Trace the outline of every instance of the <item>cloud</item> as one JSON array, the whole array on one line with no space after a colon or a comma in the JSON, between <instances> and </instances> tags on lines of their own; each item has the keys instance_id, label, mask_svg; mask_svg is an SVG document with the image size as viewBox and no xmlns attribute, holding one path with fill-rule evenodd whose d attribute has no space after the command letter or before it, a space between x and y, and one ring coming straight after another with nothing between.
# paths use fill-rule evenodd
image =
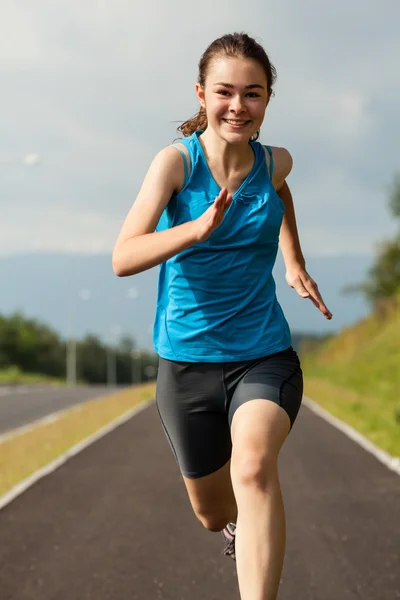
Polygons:
<instances>
[{"instance_id":1,"label":"cloud","mask_svg":"<svg viewBox=\"0 0 400 600\"><path fill-rule=\"evenodd\" d=\"M374 250L381 239L394 234L397 228L385 210L386 200L384 190L378 191L370 190L361 181L355 180L345 168L327 166L311 181L299 181L296 186L297 196L297 219L302 235L302 243L305 254L311 256L368 255Z\"/></svg>"},{"instance_id":2,"label":"cloud","mask_svg":"<svg viewBox=\"0 0 400 600\"><path fill-rule=\"evenodd\" d=\"M143 4L139 12L134 4L125 0L81 2L77 0L62 5L46 0L33 4L27 0L1 7L3 30L0 45L0 74L2 78L2 107L6 116L1 125L0 158L38 153L43 162L33 169L23 165L10 169L0 167L2 218L0 224L0 252L7 253L23 249L110 251L119 227L136 194L154 153L174 139L177 122L191 116L197 108L194 87L200 55L211 40L227 31L246 30L264 44L279 72L275 97L268 108L262 135L264 143L288 147L295 160L290 184L294 192L303 245L314 254L373 252L375 241L393 232L385 203L386 187L398 166L396 126L400 93L395 75L400 47L397 29L400 8L396 0L386 0L384 11L378 1L325 4L315 0L270 1L250 0L244 5L236 0L205 1L196 8L182 0ZM40 233L34 238L28 235L31 228ZM335 240L342 237L340 248Z\"/></svg>"},{"instance_id":3,"label":"cloud","mask_svg":"<svg viewBox=\"0 0 400 600\"><path fill-rule=\"evenodd\" d=\"M114 242L122 223L118 216L111 217L94 209L90 210L79 208L72 211L68 205L56 200L52 206L47 206L45 210L38 208L35 204L25 207L24 219L18 220L20 209L14 205L13 209L9 209L2 221L2 234L0 238L0 254L5 255L14 253L35 252L59 252L95 254L109 252Z\"/></svg>"}]
</instances>

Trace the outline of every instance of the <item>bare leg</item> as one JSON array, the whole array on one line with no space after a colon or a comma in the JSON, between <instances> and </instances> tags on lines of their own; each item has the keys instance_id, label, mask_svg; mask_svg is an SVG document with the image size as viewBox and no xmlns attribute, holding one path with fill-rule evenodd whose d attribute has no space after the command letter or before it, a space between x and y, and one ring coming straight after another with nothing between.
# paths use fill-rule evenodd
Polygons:
<instances>
[{"instance_id":1,"label":"bare leg","mask_svg":"<svg viewBox=\"0 0 400 600\"><path fill-rule=\"evenodd\" d=\"M196 479L183 478L194 513L200 521L208 530L216 532L221 531L229 521L236 522L237 516L237 509L235 497L233 491L230 472L230 461L219 470L209 475Z\"/></svg>"},{"instance_id":2,"label":"bare leg","mask_svg":"<svg viewBox=\"0 0 400 600\"><path fill-rule=\"evenodd\" d=\"M233 449L231 465L231 476L238 509L236 536L236 560L241 600L276 600L282 571L285 549L286 532L284 508L278 474L277 462L279 451L289 431L290 421L285 411L273 402L264 400L254 400L241 406L234 415L232 426Z\"/></svg>"}]
</instances>

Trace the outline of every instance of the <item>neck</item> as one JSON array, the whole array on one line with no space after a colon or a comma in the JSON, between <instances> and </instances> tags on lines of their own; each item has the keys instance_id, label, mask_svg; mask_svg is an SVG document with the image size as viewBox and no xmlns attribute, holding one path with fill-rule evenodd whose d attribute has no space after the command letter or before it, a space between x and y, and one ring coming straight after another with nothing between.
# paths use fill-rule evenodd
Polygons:
<instances>
[{"instance_id":1,"label":"neck","mask_svg":"<svg viewBox=\"0 0 400 600\"><path fill-rule=\"evenodd\" d=\"M202 145L208 160L213 163L218 163L225 172L234 171L238 171L242 168L247 166L249 162L254 161L254 152L247 140L241 143L233 144L228 142L219 136L215 131L208 127L200 137L199 140Z\"/></svg>"}]
</instances>

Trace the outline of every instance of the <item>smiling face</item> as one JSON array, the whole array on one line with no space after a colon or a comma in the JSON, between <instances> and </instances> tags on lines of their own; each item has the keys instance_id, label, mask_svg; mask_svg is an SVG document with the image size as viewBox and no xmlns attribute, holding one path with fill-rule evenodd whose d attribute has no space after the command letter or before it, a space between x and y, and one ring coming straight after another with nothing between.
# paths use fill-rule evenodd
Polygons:
<instances>
[{"instance_id":1,"label":"smiling face","mask_svg":"<svg viewBox=\"0 0 400 600\"><path fill-rule=\"evenodd\" d=\"M230 58L221 56L213 59L209 66L204 88L200 84L196 84L196 91L201 106L205 108L209 127L213 129L217 135L230 143L239 143L246 141L260 129L269 100L266 75L262 66L255 60L244 58Z\"/></svg>"}]
</instances>

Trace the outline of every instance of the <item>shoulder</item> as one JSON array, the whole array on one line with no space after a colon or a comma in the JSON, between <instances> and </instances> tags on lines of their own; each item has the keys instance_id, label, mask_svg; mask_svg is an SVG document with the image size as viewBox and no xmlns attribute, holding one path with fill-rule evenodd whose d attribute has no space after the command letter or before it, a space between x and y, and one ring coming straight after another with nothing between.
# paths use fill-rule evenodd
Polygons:
<instances>
[{"instance_id":1,"label":"shoulder","mask_svg":"<svg viewBox=\"0 0 400 600\"><path fill-rule=\"evenodd\" d=\"M272 152L274 167L273 169L272 182L274 186L277 190L282 186L285 180L291 172L293 164L293 159L289 151L285 148L281 147L269 146ZM267 152L267 160L268 168L270 165L270 158Z\"/></svg>"},{"instance_id":2,"label":"shoulder","mask_svg":"<svg viewBox=\"0 0 400 600\"><path fill-rule=\"evenodd\" d=\"M173 186L176 190L180 189L183 185L185 177L185 170L184 159L181 152L182 150L188 159L188 153L186 147L180 143L176 143L176 145L170 145L165 147L156 154L152 161L149 171L155 174L159 178L167 178L173 182Z\"/></svg>"},{"instance_id":3,"label":"shoulder","mask_svg":"<svg viewBox=\"0 0 400 600\"><path fill-rule=\"evenodd\" d=\"M171 168L177 168L179 164L182 164L182 158L181 154L177 149L177 147L184 149L183 144L178 144L174 145L170 145L165 147L158 152L153 159L152 164L155 164L160 167Z\"/></svg>"},{"instance_id":4,"label":"shoulder","mask_svg":"<svg viewBox=\"0 0 400 600\"><path fill-rule=\"evenodd\" d=\"M288 176L292 169L293 163L293 159L290 153L286 148L280 147L271 147L273 153L274 163L274 170L275 174L280 174L282 181Z\"/></svg>"}]
</instances>

